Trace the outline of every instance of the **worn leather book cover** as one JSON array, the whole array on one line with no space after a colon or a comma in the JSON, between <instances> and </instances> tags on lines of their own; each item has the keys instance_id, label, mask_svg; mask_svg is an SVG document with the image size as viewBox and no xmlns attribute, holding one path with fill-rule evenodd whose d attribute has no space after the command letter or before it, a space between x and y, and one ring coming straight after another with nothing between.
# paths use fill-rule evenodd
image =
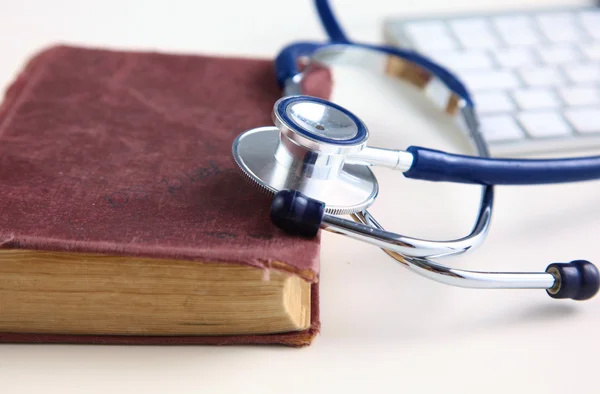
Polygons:
<instances>
[{"instance_id":1,"label":"worn leather book cover","mask_svg":"<svg viewBox=\"0 0 600 394\"><path fill-rule=\"evenodd\" d=\"M270 197L257 192L238 172L231 155L231 144L237 135L247 129L271 124L272 105L281 95L271 60L263 60L123 51L57 46L41 52L32 58L7 91L0 109L0 248L149 257L249 265L261 270L281 270L295 274L311 283L311 327L305 331L264 335L192 336L81 335L0 333L0 342L128 344L282 344L295 346L308 345L319 330L318 284L319 272L319 239L306 239L287 236L271 224L268 217Z\"/></svg>"}]
</instances>

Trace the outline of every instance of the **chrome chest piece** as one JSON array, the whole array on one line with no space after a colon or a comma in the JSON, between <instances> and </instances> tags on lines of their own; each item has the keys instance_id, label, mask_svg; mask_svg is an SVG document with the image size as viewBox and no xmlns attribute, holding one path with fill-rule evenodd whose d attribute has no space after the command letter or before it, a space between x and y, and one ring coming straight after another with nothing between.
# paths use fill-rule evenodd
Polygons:
<instances>
[{"instance_id":1,"label":"chrome chest piece","mask_svg":"<svg viewBox=\"0 0 600 394\"><path fill-rule=\"evenodd\" d=\"M276 127L261 127L244 132L235 141L232 148L234 159L243 172L261 187L270 192L275 193L287 189L296 190L311 198L325 203L325 211L332 214L349 214L363 211L373 203L378 193L378 185L377 180L367 165L351 164L349 158L355 158L365 150L369 135L367 128L360 119L347 110L333 103L313 97L303 96L287 96L275 102L272 116Z\"/></svg>"}]
</instances>

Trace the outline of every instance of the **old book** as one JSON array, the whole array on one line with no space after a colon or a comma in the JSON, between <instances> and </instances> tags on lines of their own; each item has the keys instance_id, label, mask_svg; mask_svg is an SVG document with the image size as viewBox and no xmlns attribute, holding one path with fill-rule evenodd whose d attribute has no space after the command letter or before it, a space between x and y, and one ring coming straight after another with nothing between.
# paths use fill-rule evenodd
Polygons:
<instances>
[{"instance_id":1,"label":"old book","mask_svg":"<svg viewBox=\"0 0 600 394\"><path fill-rule=\"evenodd\" d=\"M319 240L289 237L274 227L267 216L271 197L258 193L237 171L231 155L231 142L242 130L270 124L271 107L280 95L270 60L244 59L93 49L57 45L34 56L6 93L0 111L0 342L43 342L141 344L194 344L275 343L296 346L308 345L319 330L318 292Z\"/></svg>"}]
</instances>

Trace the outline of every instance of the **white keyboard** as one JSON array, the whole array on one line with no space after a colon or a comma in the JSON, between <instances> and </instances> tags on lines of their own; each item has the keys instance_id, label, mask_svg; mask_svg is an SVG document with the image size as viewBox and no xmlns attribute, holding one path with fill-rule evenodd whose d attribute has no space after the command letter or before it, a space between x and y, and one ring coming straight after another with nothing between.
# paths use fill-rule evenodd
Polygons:
<instances>
[{"instance_id":1,"label":"white keyboard","mask_svg":"<svg viewBox=\"0 0 600 394\"><path fill-rule=\"evenodd\" d=\"M569 151L600 148L600 8L581 8L576 9L462 16L455 15L407 20L391 19L385 22L385 39L388 44L414 49L448 68L460 77L472 93L482 127L482 132L494 156L505 155Z\"/></svg>"}]
</instances>

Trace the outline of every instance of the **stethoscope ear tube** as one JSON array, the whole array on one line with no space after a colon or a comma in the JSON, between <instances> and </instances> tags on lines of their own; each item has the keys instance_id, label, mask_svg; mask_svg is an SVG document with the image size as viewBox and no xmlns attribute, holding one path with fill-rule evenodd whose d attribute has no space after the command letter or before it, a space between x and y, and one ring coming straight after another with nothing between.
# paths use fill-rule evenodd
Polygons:
<instances>
[{"instance_id":1,"label":"stethoscope ear tube","mask_svg":"<svg viewBox=\"0 0 600 394\"><path fill-rule=\"evenodd\" d=\"M310 237L316 236L320 228L336 233L340 233L361 241L380 246L386 253L412 270L424 276L442 283L468 288L523 289L545 289L552 298L560 299L587 300L596 295L600 287L600 272L590 261L578 260L568 263L554 263L549 265L545 272L534 273L522 272L482 272L462 270L437 263L426 258L408 257L397 252L392 242L382 245L380 232L386 233L376 221L365 212L354 215L356 222L325 214L323 203L294 190L283 190L275 194L270 213L271 220L278 228L291 235Z\"/></svg>"}]
</instances>

